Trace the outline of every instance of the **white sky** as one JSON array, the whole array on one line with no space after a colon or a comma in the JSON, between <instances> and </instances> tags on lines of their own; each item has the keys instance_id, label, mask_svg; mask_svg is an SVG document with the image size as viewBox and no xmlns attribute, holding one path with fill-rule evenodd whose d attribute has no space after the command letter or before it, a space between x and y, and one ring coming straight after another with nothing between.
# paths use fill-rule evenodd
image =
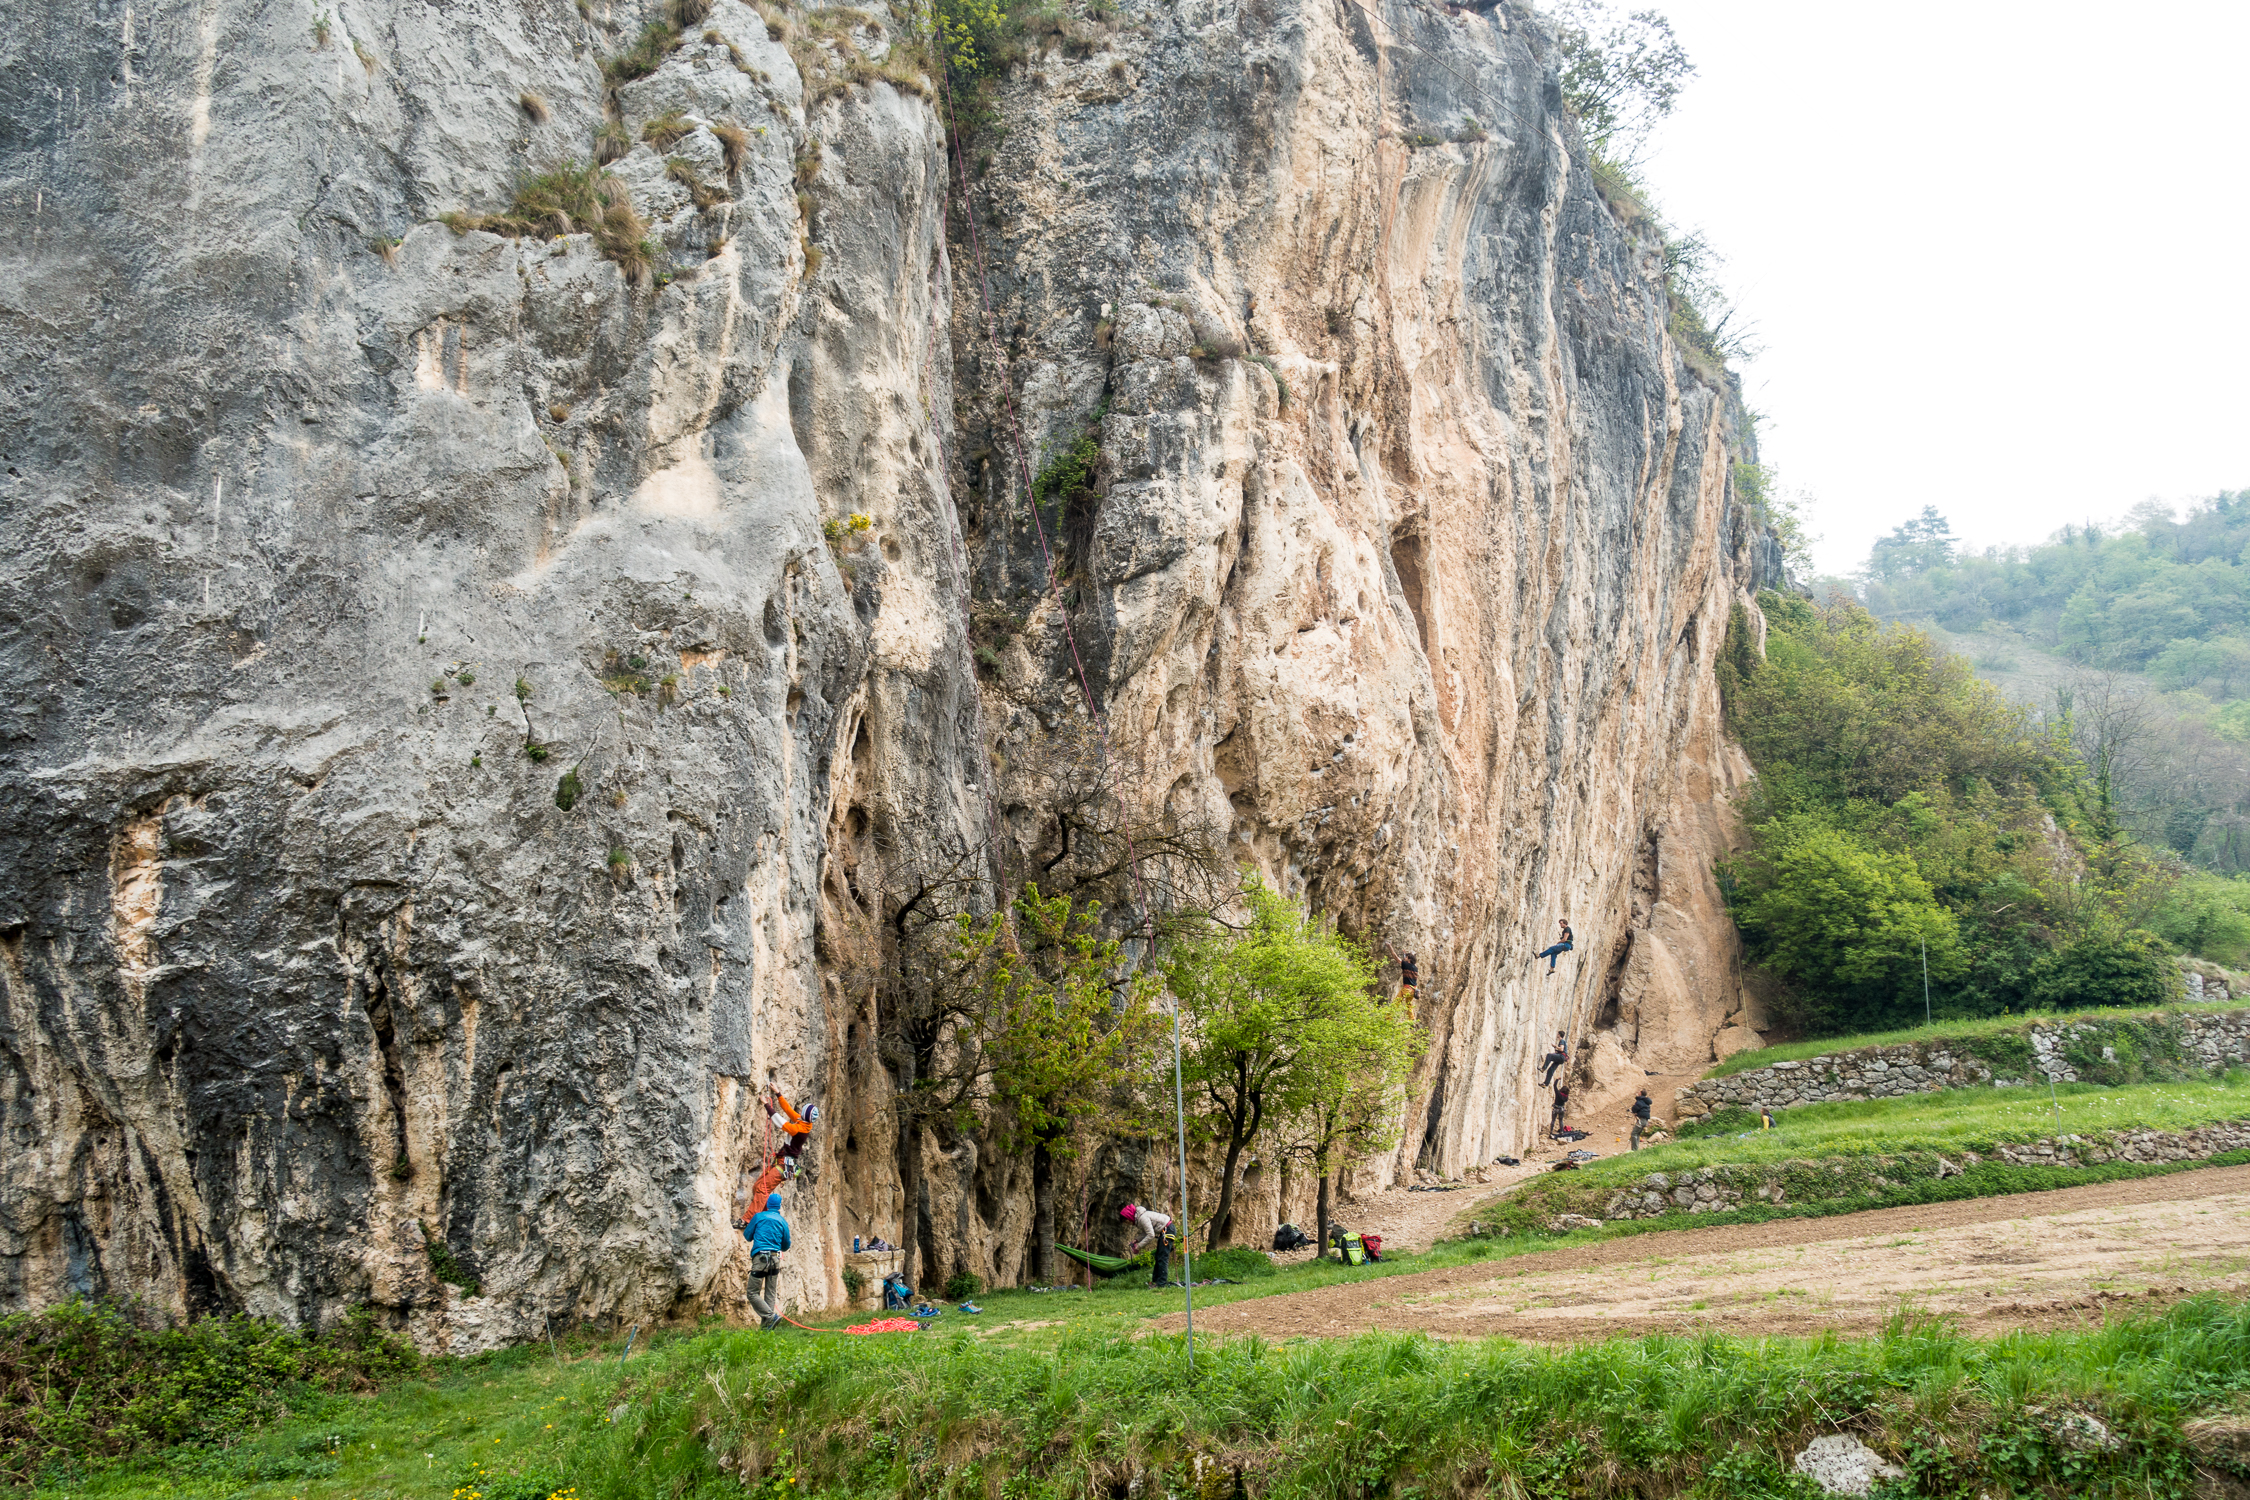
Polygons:
<instances>
[{"instance_id":1,"label":"white sky","mask_svg":"<svg viewBox=\"0 0 2250 1500\"><path fill-rule=\"evenodd\" d=\"M1856 569L1874 538L1933 503L1972 545L2034 542L2068 521L2115 516L2148 496L2178 502L2250 483L2250 0L2221 3L1844 5L1822 0L1619 0L1618 10L1652 5L1667 15L1699 71L1644 153L1644 175L1673 225L1706 231L1765 351L1744 370L1749 405L1762 414L1761 451L1786 488L1806 492L1822 571Z\"/></svg>"}]
</instances>

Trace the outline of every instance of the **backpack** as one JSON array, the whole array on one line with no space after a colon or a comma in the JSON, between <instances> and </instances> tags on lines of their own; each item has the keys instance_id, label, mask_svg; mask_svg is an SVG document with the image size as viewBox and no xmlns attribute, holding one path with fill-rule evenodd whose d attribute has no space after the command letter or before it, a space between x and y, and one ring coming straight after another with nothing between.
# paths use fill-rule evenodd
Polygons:
<instances>
[{"instance_id":1,"label":"backpack","mask_svg":"<svg viewBox=\"0 0 2250 1500\"><path fill-rule=\"evenodd\" d=\"M1346 1262L1351 1265L1362 1265L1367 1259L1365 1244L1361 1236L1355 1232L1346 1231L1343 1235L1341 1242Z\"/></svg>"},{"instance_id":2,"label":"backpack","mask_svg":"<svg viewBox=\"0 0 2250 1500\"><path fill-rule=\"evenodd\" d=\"M1273 1250L1283 1252L1296 1250L1312 1243L1311 1238L1293 1224L1283 1223L1275 1232L1272 1244Z\"/></svg>"},{"instance_id":3,"label":"backpack","mask_svg":"<svg viewBox=\"0 0 2250 1500\"><path fill-rule=\"evenodd\" d=\"M1382 1259L1381 1252L1382 1238L1378 1235L1362 1235L1362 1242L1366 1252L1366 1259L1371 1262L1378 1262Z\"/></svg>"}]
</instances>

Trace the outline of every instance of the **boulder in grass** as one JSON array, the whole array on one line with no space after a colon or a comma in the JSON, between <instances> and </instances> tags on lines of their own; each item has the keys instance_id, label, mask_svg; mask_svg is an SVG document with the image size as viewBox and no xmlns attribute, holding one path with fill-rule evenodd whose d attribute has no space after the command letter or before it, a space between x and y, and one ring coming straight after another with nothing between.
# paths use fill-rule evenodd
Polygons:
<instances>
[{"instance_id":1,"label":"boulder in grass","mask_svg":"<svg viewBox=\"0 0 2250 1500\"><path fill-rule=\"evenodd\" d=\"M1831 1434L1816 1438L1792 1461L1796 1471L1810 1477L1824 1494L1868 1496L1878 1481L1903 1477L1904 1471L1855 1438L1845 1434Z\"/></svg>"}]
</instances>

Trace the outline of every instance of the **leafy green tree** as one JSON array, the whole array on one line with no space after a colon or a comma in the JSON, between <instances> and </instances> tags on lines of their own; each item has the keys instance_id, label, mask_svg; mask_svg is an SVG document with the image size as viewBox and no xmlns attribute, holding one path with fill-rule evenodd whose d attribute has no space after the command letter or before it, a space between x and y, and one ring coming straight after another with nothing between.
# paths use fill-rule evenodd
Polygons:
<instances>
[{"instance_id":1,"label":"leafy green tree","mask_svg":"<svg viewBox=\"0 0 2250 1500\"><path fill-rule=\"evenodd\" d=\"M1932 506L1925 506L1919 516L1900 525L1888 536L1875 542L1866 565L1870 576L1887 581L1911 577L1946 567L1954 560L1955 544L1948 521Z\"/></svg>"},{"instance_id":2,"label":"leafy green tree","mask_svg":"<svg viewBox=\"0 0 2250 1500\"><path fill-rule=\"evenodd\" d=\"M1926 947L1932 980L1949 980L1962 970L1957 919L1940 904L1909 858L1874 849L1807 813L1783 819L1763 831L1760 849L1737 863L1733 876L1736 914L1760 961L1802 986L1816 1000L1853 1008L1857 1017L1920 1004L1922 955Z\"/></svg>"},{"instance_id":3,"label":"leafy green tree","mask_svg":"<svg viewBox=\"0 0 2250 1500\"><path fill-rule=\"evenodd\" d=\"M1328 1255L1332 1181L1348 1168L1368 1160L1397 1145L1403 1127L1406 1087L1415 1062L1427 1045L1427 1034L1413 1022L1403 1006L1384 1002L1364 989L1343 999L1333 1012L1306 1027L1306 1047L1291 1075L1289 1097L1283 1102L1278 1155L1311 1164L1318 1176L1316 1234L1322 1258Z\"/></svg>"},{"instance_id":4,"label":"leafy green tree","mask_svg":"<svg viewBox=\"0 0 2250 1500\"><path fill-rule=\"evenodd\" d=\"M1147 973L1129 975L1118 939L1102 937L1100 903L1074 903L1068 895L1044 896L1033 884L1014 902L1012 925L995 913L981 922L961 917L955 954L961 970L981 976L974 1012L975 1046L982 1060L995 1145L1031 1152L1034 1199L1034 1276L1053 1281L1056 1162L1070 1154L1078 1125L1117 1096L1137 1049L1147 1046L1157 1030L1149 999L1156 982Z\"/></svg>"},{"instance_id":5,"label":"leafy green tree","mask_svg":"<svg viewBox=\"0 0 2250 1500\"><path fill-rule=\"evenodd\" d=\"M1248 1146L1303 1103L1308 1086L1323 1068L1324 1045L1363 1003L1377 976L1369 958L1269 888L1254 872L1245 877L1241 892L1249 922L1237 932L1215 927L1176 943L1165 966L1166 982L1183 1009L1185 1086L1197 1096L1197 1127L1224 1151L1224 1174L1207 1244L1216 1248L1231 1235L1234 1196L1241 1160Z\"/></svg>"},{"instance_id":6,"label":"leafy green tree","mask_svg":"<svg viewBox=\"0 0 2250 1500\"><path fill-rule=\"evenodd\" d=\"M1598 155L1629 162L1654 124L1670 113L1694 68L1667 19L1652 9L1620 15L1599 0L1565 0L1551 11L1562 61L1561 83L1565 104L1579 122L1588 146Z\"/></svg>"}]
</instances>

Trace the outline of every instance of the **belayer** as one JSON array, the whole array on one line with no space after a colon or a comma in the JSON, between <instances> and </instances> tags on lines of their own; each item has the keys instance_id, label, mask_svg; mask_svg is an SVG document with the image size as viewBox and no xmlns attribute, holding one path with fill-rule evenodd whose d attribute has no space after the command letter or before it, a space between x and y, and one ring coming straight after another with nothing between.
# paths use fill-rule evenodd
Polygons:
<instances>
[{"instance_id":1,"label":"belayer","mask_svg":"<svg viewBox=\"0 0 2250 1500\"><path fill-rule=\"evenodd\" d=\"M781 1254L791 1248L790 1227L781 1212L781 1199L779 1193L769 1193L762 1211L743 1224L742 1232L751 1245L752 1259L747 1298L752 1309L760 1316L762 1330L772 1330L780 1324L776 1283L781 1267Z\"/></svg>"},{"instance_id":2,"label":"belayer","mask_svg":"<svg viewBox=\"0 0 2250 1500\"><path fill-rule=\"evenodd\" d=\"M1162 1212L1128 1202L1121 1210L1121 1217L1135 1224L1142 1234L1126 1249L1127 1258L1137 1255L1144 1246L1154 1245L1151 1288L1170 1285L1168 1277L1173 1219Z\"/></svg>"},{"instance_id":3,"label":"belayer","mask_svg":"<svg viewBox=\"0 0 2250 1500\"><path fill-rule=\"evenodd\" d=\"M1556 959L1561 953L1572 951L1574 946L1572 930L1568 921L1562 921L1560 941L1534 955L1534 962L1543 957L1548 960L1548 971L1550 975L1554 972Z\"/></svg>"}]
</instances>

